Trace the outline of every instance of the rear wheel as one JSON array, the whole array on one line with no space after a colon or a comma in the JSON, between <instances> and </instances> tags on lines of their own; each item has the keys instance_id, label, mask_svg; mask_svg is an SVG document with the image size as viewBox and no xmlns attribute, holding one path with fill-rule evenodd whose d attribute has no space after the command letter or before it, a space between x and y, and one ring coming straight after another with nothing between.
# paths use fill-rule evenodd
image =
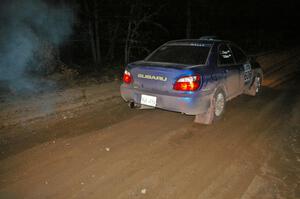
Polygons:
<instances>
[{"instance_id":1,"label":"rear wheel","mask_svg":"<svg viewBox=\"0 0 300 199\"><path fill-rule=\"evenodd\" d=\"M214 118L217 119L221 118L224 113L226 100L225 97L224 93L221 91L220 91L216 93L214 97L214 102L215 100L214 107Z\"/></svg>"},{"instance_id":2,"label":"rear wheel","mask_svg":"<svg viewBox=\"0 0 300 199\"><path fill-rule=\"evenodd\" d=\"M217 121L222 118L223 115L225 111L226 102L226 98L224 92L220 89L218 89L214 95L211 101L210 107L209 107L207 112L202 114L199 114L195 116L195 122L198 123L206 124L210 124Z\"/></svg>"}]
</instances>

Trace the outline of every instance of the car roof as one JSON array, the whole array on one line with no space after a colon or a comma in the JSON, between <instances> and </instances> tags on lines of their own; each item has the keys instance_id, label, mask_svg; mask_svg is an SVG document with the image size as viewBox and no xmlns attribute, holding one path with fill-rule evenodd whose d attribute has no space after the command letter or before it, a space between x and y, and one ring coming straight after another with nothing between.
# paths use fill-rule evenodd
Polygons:
<instances>
[{"instance_id":1,"label":"car roof","mask_svg":"<svg viewBox=\"0 0 300 199\"><path fill-rule=\"evenodd\" d=\"M175 44L173 45L180 44L193 44L197 43L195 44L211 45L211 46L215 44L224 43L222 42L227 43L232 43L229 41L217 39L205 39L202 38L198 39L187 39L173 40L166 43L164 44L169 45Z\"/></svg>"}]
</instances>

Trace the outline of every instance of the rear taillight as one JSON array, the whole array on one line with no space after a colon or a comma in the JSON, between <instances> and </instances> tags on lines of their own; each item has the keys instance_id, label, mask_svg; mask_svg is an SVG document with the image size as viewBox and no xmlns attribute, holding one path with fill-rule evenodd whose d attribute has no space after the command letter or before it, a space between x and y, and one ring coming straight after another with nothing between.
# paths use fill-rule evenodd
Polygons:
<instances>
[{"instance_id":1,"label":"rear taillight","mask_svg":"<svg viewBox=\"0 0 300 199\"><path fill-rule=\"evenodd\" d=\"M132 77L130 73L131 72L129 72L126 70L125 69L123 76L123 82L127 84L130 84L132 81Z\"/></svg>"},{"instance_id":2,"label":"rear taillight","mask_svg":"<svg viewBox=\"0 0 300 199\"><path fill-rule=\"evenodd\" d=\"M174 90L185 91L194 91L198 89L200 87L201 83L201 76L199 75L195 75L193 76L185 76L178 79L175 83L173 87Z\"/></svg>"}]
</instances>

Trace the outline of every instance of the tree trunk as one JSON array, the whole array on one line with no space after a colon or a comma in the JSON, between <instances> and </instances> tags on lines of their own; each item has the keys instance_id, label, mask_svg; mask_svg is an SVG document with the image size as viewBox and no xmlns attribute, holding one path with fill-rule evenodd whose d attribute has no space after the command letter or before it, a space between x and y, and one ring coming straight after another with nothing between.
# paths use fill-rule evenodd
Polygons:
<instances>
[{"instance_id":1,"label":"tree trunk","mask_svg":"<svg viewBox=\"0 0 300 199\"><path fill-rule=\"evenodd\" d=\"M101 51L100 44L99 25L99 17L98 13L97 0L94 0L93 3L94 3L93 6L89 5L90 4L86 1L82 0L85 10L86 13L93 13L92 18L90 14L88 18L88 32L91 50L92 54L93 61L95 68L93 69L98 70L98 68L101 64Z\"/></svg>"},{"instance_id":2,"label":"tree trunk","mask_svg":"<svg viewBox=\"0 0 300 199\"><path fill-rule=\"evenodd\" d=\"M127 64L129 61L130 56L131 40L133 28L132 25L133 27L133 22L130 18L129 21L127 30L127 34L125 42L125 46L124 59L125 64ZM134 10L134 5L131 5L130 14L130 16L133 16Z\"/></svg>"},{"instance_id":3,"label":"tree trunk","mask_svg":"<svg viewBox=\"0 0 300 199\"><path fill-rule=\"evenodd\" d=\"M115 26L112 25L111 28L115 30L112 31L112 35L109 40L109 48L107 52L107 58L110 60L108 61L113 61L115 54L114 49L115 51L115 45L119 30L120 24L119 20Z\"/></svg>"},{"instance_id":4,"label":"tree trunk","mask_svg":"<svg viewBox=\"0 0 300 199\"><path fill-rule=\"evenodd\" d=\"M132 29L132 22L130 21L128 25L127 32L127 34L125 44L125 63L126 65L129 61L130 51L130 41Z\"/></svg>"},{"instance_id":5,"label":"tree trunk","mask_svg":"<svg viewBox=\"0 0 300 199\"><path fill-rule=\"evenodd\" d=\"M98 63L97 62L97 56L95 43L94 34L93 26L91 21L89 21L89 30L90 42L91 48L93 59L94 64Z\"/></svg>"},{"instance_id":6,"label":"tree trunk","mask_svg":"<svg viewBox=\"0 0 300 199\"><path fill-rule=\"evenodd\" d=\"M95 35L95 46L97 61L96 63L97 67L101 67L102 59L101 51L100 40L99 23L100 23L99 16L97 10L98 12L98 5L97 0L95 0L94 19L95 17L95 31L94 29Z\"/></svg>"}]
</instances>

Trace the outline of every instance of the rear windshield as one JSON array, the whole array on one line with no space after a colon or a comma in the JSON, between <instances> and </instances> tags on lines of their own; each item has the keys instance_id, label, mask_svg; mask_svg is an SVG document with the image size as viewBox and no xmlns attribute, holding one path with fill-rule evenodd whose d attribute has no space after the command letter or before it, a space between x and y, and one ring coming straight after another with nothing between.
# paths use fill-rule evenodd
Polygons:
<instances>
[{"instance_id":1,"label":"rear windshield","mask_svg":"<svg viewBox=\"0 0 300 199\"><path fill-rule=\"evenodd\" d=\"M166 45L168 46L163 46L160 48L155 52L153 54L146 58L146 61L155 62L161 62L176 63L188 65L204 65L206 62L207 57L209 53L210 47L208 46L203 46L181 45Z\"/></svg>"}]
</instances>

